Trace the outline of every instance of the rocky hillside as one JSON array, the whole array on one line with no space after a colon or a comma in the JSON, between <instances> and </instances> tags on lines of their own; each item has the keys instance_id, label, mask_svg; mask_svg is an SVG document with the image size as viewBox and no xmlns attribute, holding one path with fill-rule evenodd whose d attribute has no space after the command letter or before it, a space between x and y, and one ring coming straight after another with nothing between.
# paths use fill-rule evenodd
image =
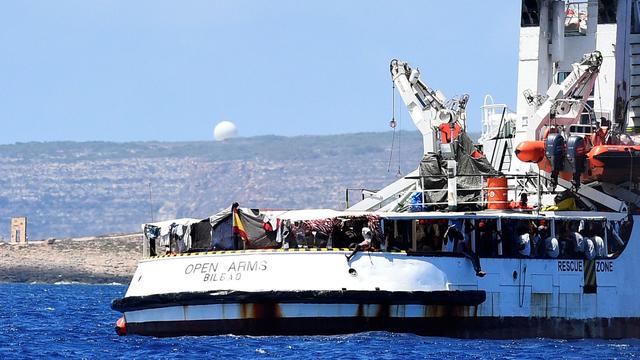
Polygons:
<instances>
[{"instance_id":1,"label":"rocky hillside","mask_svg":"<svg viewBox=\"0 0 640 360\"><path fill-rule=\"evenodd\" d=\"M87 142L23 143L0 146L0 237L8 241L10 216L24 215L28 217L28 232L30 239L58 238L139 231L142 222L180 217L204 218L237 201L245 207L300 208L325 207L339 209L345 208L345 188L377 189L395 179L398 165L404 174L415 168L420 159L422 146L418 132L405 132L395 142L391 165L387 172L393 135L389 132L338 135L285 137L271 136L233 139L225 142L139 142L131 143Z\"/></svg>"},{"instance_id":2,"label":"rocky hillside","mask_svg":"<svg viewBox=\"0 0 640 360\"><path fill-rule=\"evenodd\" d=\"M31 243L27 246L0 243L0 282L33 282L46 283L67 282L90 283L115 283L127 284L135 270L136 265L142 254L142 234L126 235L102 237L93 237L59 240L51 244L45 241Z\"/></svg>"}]
</instances>

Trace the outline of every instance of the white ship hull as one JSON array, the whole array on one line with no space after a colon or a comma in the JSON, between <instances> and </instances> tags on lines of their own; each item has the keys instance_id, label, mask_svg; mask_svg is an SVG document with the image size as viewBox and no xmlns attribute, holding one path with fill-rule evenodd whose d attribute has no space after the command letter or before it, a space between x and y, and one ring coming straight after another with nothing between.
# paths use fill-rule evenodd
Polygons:
<instances>
[{"instance_id":1,"label":"white ship hull","mask_svg":"<svg viewBox=\"0 0 640 360\"><path fill-rule=\"evenodd\" d=\"M446 336L508 338L518 337L605 338L640 337L640 304L637 299L639 265L634 260L640 256L640 232L635 226L625 250L617 257L590 261L573 259L481 258L486 277L477 277L467 257L453 253L436 256L422 256L398 252L360 252L348 263L345 257L347 250L265 250L205 253L154 258L141 261L125 297L114 302L113 307L124 312L128 333L161 336L216 334L320 334L383 330ZM596 281L596 289L585 290L585 280L594 273Z\"/></svg>"},{"instance_id":2,"label":"white ship hull","mask_svg":"<svg viewBox=\"0 0 640 360\"><path fill-rule=\"evenodd\" d=\"M145 225L144 256L162 252L187 252L181 256L153 258L141 261L125 297L113 303L113 308L124 313L128 333L163 336L191 334L325 334L380 330L447 336L495 338L544 337L574 338L593 337L605 338L640 337L640 303L636 300L640 282L640 231L637 224L640 202L634 158L640 145L639 134L628 134L640 118L638 26L631 1L578 2L522 1L518 87L517 111L487 101L483 107L483 154L466 135L468 94L448 99L421 79L420 70L397 58L389 63L393 83L423 139L423 158L416 170L377 191L362 190L362 200L341 212L321 210L284 211L261 214L235 205L205 220L203 242L183 234L172 245L170 231L191 226L189 218ZM412 249L408 252L360 252L349 262L347 250L255 250L213 253L188 253L202 249L258 249L316 244L316 240L368 247ZM234 214L231 224L221 225ZM243 221L253 225L246 231Z\"/></svg>"}]
</instances>

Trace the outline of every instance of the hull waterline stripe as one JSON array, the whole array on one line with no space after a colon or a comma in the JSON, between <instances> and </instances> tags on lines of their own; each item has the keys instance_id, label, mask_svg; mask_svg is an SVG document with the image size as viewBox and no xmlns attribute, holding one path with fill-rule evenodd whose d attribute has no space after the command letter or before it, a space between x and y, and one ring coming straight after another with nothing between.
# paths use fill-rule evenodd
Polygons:
<instances>
[{"instance_id":1,"label":"hull waterline stripe","mask_svg":"<svg viewBox=\"0 0 640 360\"><path fill-rule=\"evenodd\" d=\"M400 305L408 304L435 305L477 306L486 300L486 291L477 290L455 291L417 291L413 292L401 291L382 291L333 290L329 291L270 291L254 292L234 291L188 292L129 297L113 300L111 308L119 312L156 308L175 306L217 304L226 303L297 303L330 304L350 303L355 304L377 304Z\"/></svg>"},{"instance_id":2,"label":"hull waterline stripe","mask_svg":"<svg viewBox=\"0 0 640 360\"><path fill-rule=\"evenodd\" d=\"M601 338L612 339L640 337L640 318L601 318L581 319L509 317L461 317L385 318L340 317L324 318L308 317L306 318L281 318L185 321L163 321L139 323L127 323L128 334L134 334L155 336L210 335L232 334L241 335L317 335L351 333L370 331L382 331L401 332L432 336L444 336L461 338L508 339L537 337L570 339L583 338Z\"/></svg>"}]
</instances>

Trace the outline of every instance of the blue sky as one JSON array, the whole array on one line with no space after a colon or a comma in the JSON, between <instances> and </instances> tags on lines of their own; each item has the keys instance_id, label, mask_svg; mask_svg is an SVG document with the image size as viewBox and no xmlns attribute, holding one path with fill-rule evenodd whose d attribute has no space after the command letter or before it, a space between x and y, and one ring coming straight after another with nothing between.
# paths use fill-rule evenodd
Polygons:
<instances>
[{"instance_id":1,"label":"blue sky","mask_svg":"<svg viewBox=\"0 0 640 360\"><path fill-rule=\"evenodd\" d=\"M470 94L469 116L471 130L480 130L480 109L485 93L515 108L520 1L243 1L112 1L0 1L0 143L67 140L148 141L213 140L212 129L221 120L235 121L240 136L323 134L389 130L392 88L388 67L391 58L400 58L420 68L423 80L449 97L466 92ZM402 105L402 129L415 129Z\"/></svg>"}]
</instances>

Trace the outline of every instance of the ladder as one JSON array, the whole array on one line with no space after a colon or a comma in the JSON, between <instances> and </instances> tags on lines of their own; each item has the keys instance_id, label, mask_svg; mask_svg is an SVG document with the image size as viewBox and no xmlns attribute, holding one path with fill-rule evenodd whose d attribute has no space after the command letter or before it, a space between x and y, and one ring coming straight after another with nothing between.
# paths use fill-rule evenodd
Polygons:
<instances>
[{"instance_id":1,"label":"ladder","mask_svg":"<svg viewBox=\"0 0 640 360\"><path fill-rule=\"evenodd\" d=\"M498 171L502 171L505 170L509 171L510 169L512 157L512 149L511 138L507 138L504 142L503 150Z\"/></svg>"},{"instance_id":2,"label":"ladder","mask_svg":"<svg viewBox=\"0 0 640 360\"><path fill-rule=\"evenodd\" d=\"M629 37L630 61L630 97L626 129L621 129L625 132L630 133L640 133L640 35L636 34L631 34Z\"/></svg>"}]
</instances>

